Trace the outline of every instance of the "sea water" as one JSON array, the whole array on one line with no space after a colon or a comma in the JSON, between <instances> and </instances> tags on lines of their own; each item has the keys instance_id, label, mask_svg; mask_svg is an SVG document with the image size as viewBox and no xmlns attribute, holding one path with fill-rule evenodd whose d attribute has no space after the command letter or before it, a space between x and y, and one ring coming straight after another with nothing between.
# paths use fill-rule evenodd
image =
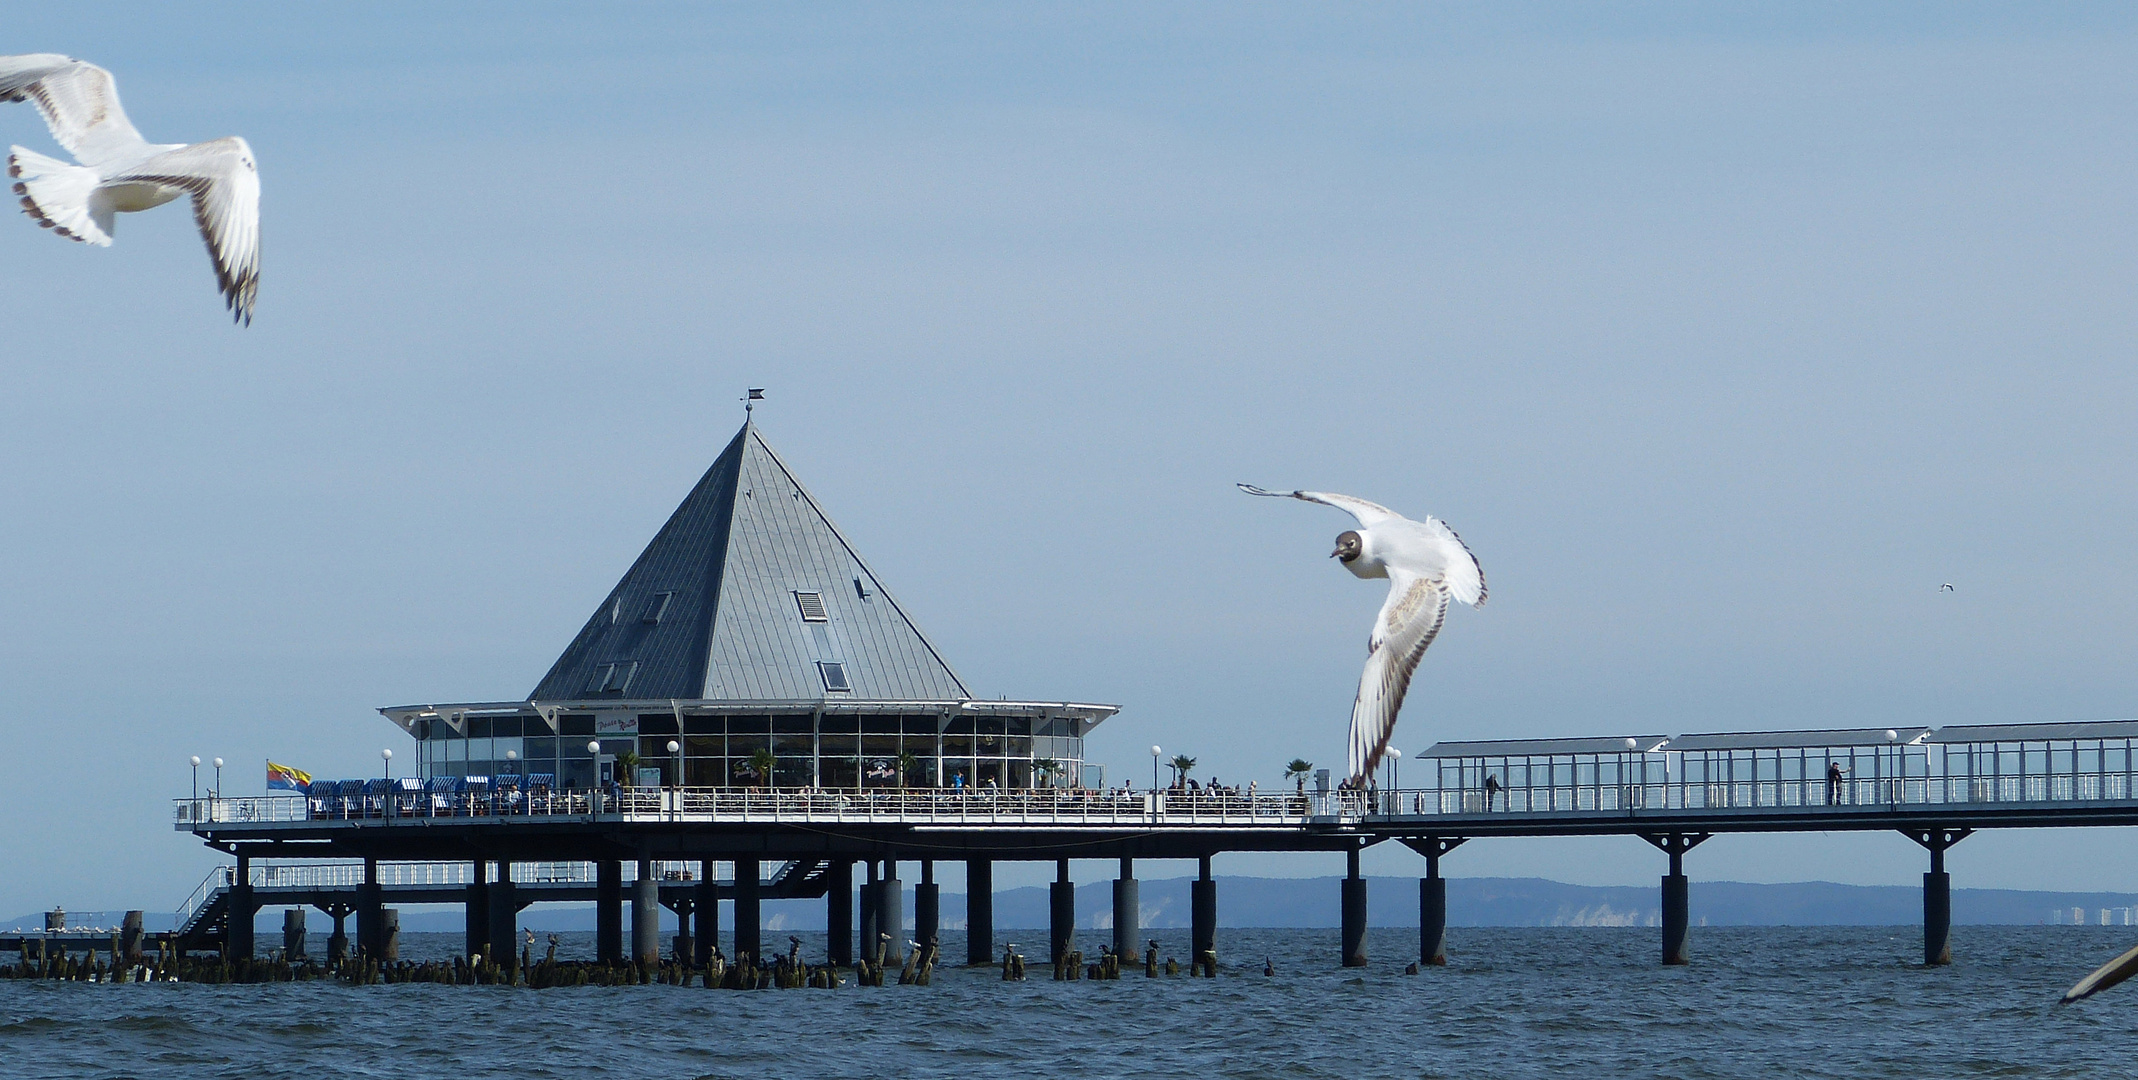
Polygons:
<instances>
[{"instance_id":1,"label":"sea water","mask_svg":"<svg viewBox=\"0 0 2138 1080\"><path fill-rule=\"evenodd\" d=\"M2138 1075L2138 982L2071 1007L2055 1004L2069 984L2138 939L2138 930L2046 927L1955 927L1955 964L1925 969L1915 928L1695 928L1691 967L1662 968L1654 928L1451 929L1449 966L1403 975L1416 953L1416 932L1373 930L1367 968L1341 969L1334 930L1223 929L1219 979L1145 978L1138 965L1116 982L1051 982L1041 931L1001 932L1031 958L1029 982L1003 983L996 968L940 968L932 986L736 992L660 986L536 990L426 985L101 985L0 981L0 1074L9 1077L423 1078L1117 1076L1246 1077L1459 1077L1474 1080L1538 1077L2093 1077ZM460 947L457 935L407 934L402 948L407 959L446 957ZM1186 965L1185 933L1168 929L1147 934ZM565 934L560 957L590 953L591 935ZM823 936L802 935L804 956L823 956ZM962 959L964 941L950 934L943 953ZM1089 960L1103 935L1079 932ZM765 947L786 949L786 934L767 933Z\"/></svg>"}]
</instances>

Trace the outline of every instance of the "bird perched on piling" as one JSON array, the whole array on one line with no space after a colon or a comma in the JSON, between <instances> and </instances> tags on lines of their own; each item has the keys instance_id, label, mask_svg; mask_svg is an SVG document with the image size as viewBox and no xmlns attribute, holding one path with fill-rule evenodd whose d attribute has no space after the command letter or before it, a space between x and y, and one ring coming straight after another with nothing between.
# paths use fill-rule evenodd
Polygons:
<instances>
[{"instance_id":1,"label":"bird perched on piling","mask_svg":"<svg viewBox=\"0 0 2138 1080\"><path fill-rule=\"evenodd\" d=\"M1251 495L1292 498L1338 508L1352 514L1360 528L1339 534L1332 554L1357 578L1387 578L1391 585L1370 637L1368 655L1355 702L1350 732L1348 764L1352 786L1362 786L1384 754L1414 671L1444 622L1450 598L1480 608L1488 595L1481 565L1452 529L1431 515L1417 522L1370 501L1345 495L1311 491L1273 492L1243 483L1237 486Z\"/></svg>"},{"instance_id":2,"label":"bird perched on piling","mask_svg":"<svg viewBox=\"0 0 2138 1080\"><path fill-rule=\"evenodd\" d=\"M149 144L122 111L112 74L98 66L58 54L0 55L0 101L35 103L54 139L79 162L73 165L12 145L7 170L25 213L42 226L75 241L107 246L112 243L116 213L144 211L190 194L197 226L208 248L222 294L235 321L250 325L258 281L260 186L250 145L242 138L228 137L192 144Z\"/></svg>"}]
</instances>

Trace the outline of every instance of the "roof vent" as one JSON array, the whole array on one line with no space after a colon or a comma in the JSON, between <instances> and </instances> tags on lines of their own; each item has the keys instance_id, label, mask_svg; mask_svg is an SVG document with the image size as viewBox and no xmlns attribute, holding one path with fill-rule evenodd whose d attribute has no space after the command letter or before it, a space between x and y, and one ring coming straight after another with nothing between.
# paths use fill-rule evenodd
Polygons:
<instances>
[{"instance_id":1,"label":"roof vent","mask_svg":"<svg viewBox=\"0 0 2138 1080\"><path fill-rule=\"evenodd\" d=\"M641 617L641 622L647 624L656 624L660 622L675 594L671 592L655 593L650 599Z\"/></svg>"},{"instance_id":2,"label":"roof vent","mask_svg":"<svg viewBox=\"0 0 2138 1080\"><path fill-rule=\"evenodd\" d=\"M851 692L852 688L844 664L840 662L819 662L818 666L826 690L830 692Z\"/></svg>"},{"instance_id":3,"label":"roof vent","mask_svg":"<svg viewBox=\"0 0 2138 1080\"><path fill-rule=\"evenodd\" d=\"M821 593L813 591L796 591L794 595L796 599L801 617L806 622L827 622L828 617Z\"/></svg>"}]
</instances>

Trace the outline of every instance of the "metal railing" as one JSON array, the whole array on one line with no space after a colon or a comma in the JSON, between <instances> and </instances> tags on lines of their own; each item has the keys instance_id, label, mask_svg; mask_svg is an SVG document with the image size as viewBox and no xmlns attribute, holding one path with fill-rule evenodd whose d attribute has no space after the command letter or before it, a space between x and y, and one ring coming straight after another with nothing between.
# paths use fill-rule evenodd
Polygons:
<instances>
[{"instance_id":1,"label":"metal railing","mask_svg":"<svg viewBox=\"0 0 2138 1080\"><path fill-rule=\"evenodd\" d=\"M1362 812L1363 796L1276 794L1223 794L1196 792L964 791L736 791L721 789L626 788L611 792L580 791L473 798L422 793L312 797L226 797L176 800L174 820L178 829L193 831L220 824L242 825L334 821L390 822L446 818L503 820L573 817L642 822L660 821L1080 825L1084 824L1273 826L1302 825L1310 818Z\"/></svg>"},{"instance_id":2,"label":"metal railing","mask_svg":"<svg viewBox=\"0 0 2138 1080\"><path fill-rule=\"evenodd\" d=\"M293 862L256 861L248 866L247 881L257 890L351 889L365 882L365 866L361 861ZM472 861L378 862L375 880L384 887L464 887L474 880ZM516 885L596 884L598 869L593 861L512 862L511 876ZM187 930L196 912L236 883L237 866L225 864L212 869L176 911L176 926ZM652 865L655 877L664 881L692 882L697 879L698 865L695 861L657 861ZM623 862L623 882L627 885L638 879L636 862ZM768 885L789 869L781 863L765 881ZM731 879L715 878L716 884L733 884Z\"/></svg>"},{"instance_id":3,"label":"metal railing","mask_svg":"<svg viewBox=\"0 0 2138 1080\"><path fill-rule=\"evenodd\" d=\"M1963 804L2043 804L2131 800L2133 784L2124 772L1984 777L1806 779L1785 781L1527 785L1293 794L1222 794L1199 792L953 791L751 791L635 788L470 799L422 794L330 798L232 797L176 800L175 822L181 830L197 831L218 824L310 823L349 820L384 824L445 818L499 821L579 818L641 823L672 822L962 825L983 826L1293 827L1394 816L1766 809Z\"/></svg>"},{"instance_id":4,"label":"metal railing","mask_svg":"<svg viewBox=\"0 0 2138 1080\"><path fill-rule=\"evenodd\" d=\"M2023 804L2127 801L2132 799L2130 777L2123 772L1993 777L1849 778L1836 783L1821 779L1730 782L1677 781L1666 783L1476 787L1379 793L1375 810L1378 815L1435 815L1492 813L1547 814L1590 811L1767 809L1968 804Z\"/></svg>"}]
</instances>

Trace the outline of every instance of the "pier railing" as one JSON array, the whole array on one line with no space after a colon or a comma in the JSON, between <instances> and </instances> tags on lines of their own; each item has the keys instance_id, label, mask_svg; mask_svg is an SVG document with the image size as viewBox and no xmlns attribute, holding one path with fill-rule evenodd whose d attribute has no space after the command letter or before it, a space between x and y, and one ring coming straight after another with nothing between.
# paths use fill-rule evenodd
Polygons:
<instances>
[{"instance_id":1,"label":"pier railing","mask_svg":"<svg viewBox=\"0 0 2138 1080\"><path fill-rule=\"evenodd\" d=\"M595 818L632 821L974 824L979 825L1132 825L1171 824L1249 826L1298 826L1313 818L1356 816L1365 810L1364 799L1332 795L1034 791L975 792L923 791L751 791L627 788L610 792L578 791L484 795L411 793L314 797L226 797L176 800L175 827L190 832L222 825L471 818Z\"/></svg>"},{"instance_id":2,"label":"pier railing","mask_svg":"<svg viewBox=\"0 0 2138 1080\"><path fill-rule=\"evenodd\" d=\"M229 797L176 800L176 828L192 832L223 825L358 821L386 823L440 819L594 819L641 823L661 822L968 825L977 826L1295 827L1390 817L1649 811L1774 810L1826 807L2065 804L2132 800L2132 783L2123 773L1981 777L1807 779L1779 781L1552 784L1320 793L1228 794L1189 792L780 792L648 788L486 796Z\"/></svg>"}]
</instances>

